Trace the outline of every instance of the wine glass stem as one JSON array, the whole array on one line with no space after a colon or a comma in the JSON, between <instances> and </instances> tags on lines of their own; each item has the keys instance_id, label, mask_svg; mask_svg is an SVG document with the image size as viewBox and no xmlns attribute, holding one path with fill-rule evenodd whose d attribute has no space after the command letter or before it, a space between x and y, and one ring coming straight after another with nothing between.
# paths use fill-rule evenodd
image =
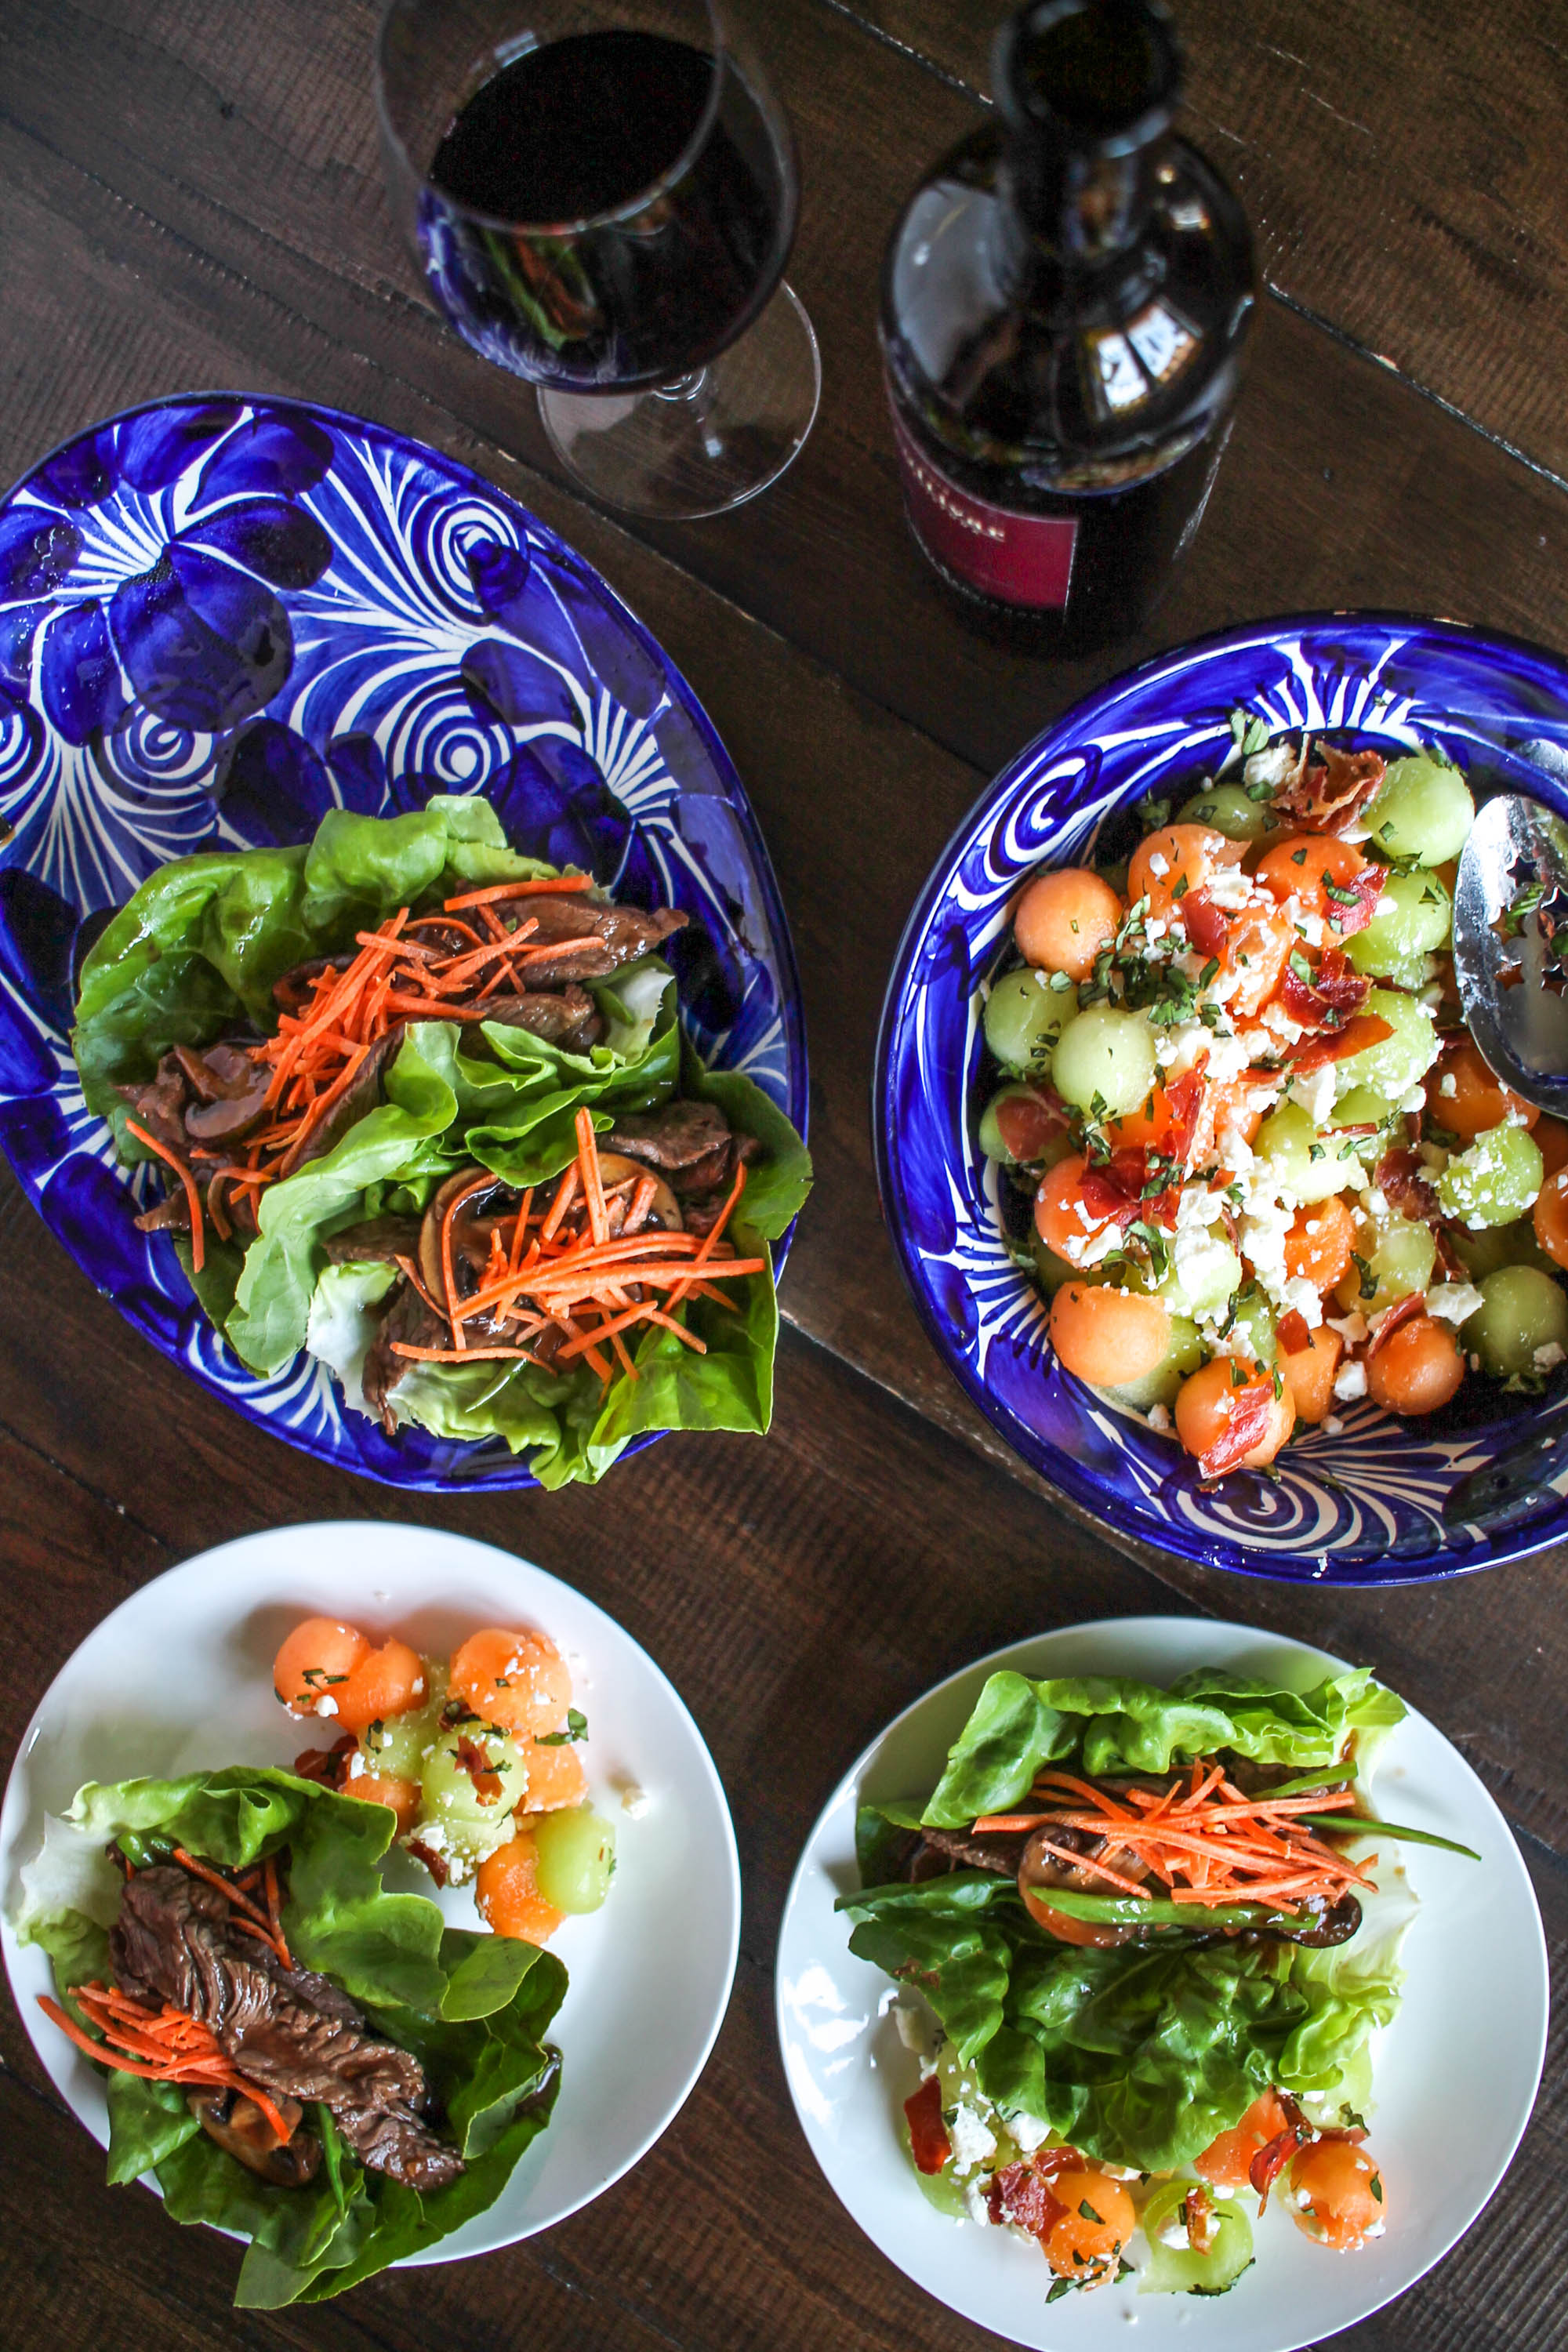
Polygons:
<instances>
[{"instance_id":1,"label":"wine glass stem","mask_svg":"<svg viewBox=\"0 0 1568 2352\"><path fill-rule=\"evenodd\" d=\"M664 401L687 404L691 407L701 431L704 453L714 461L724 456L724 442L711 422L715 399L710 369L704 367L689 372L664 385L655 388L651 396Z\"/></svg>"}]
</instances>

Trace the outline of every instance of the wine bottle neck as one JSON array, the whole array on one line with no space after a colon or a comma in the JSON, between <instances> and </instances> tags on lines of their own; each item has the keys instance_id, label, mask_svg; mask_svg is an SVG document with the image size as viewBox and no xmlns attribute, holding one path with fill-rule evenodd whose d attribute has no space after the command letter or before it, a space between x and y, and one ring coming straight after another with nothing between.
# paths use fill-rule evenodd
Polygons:
<instances>
[{"instance_id":1,"label":"wine bottle neck","mask_svg":"<svg viewBox=\"0 0 1568 2352\"><path fill-rule=\"evenodd\" d=\"M994 50L993 86L1005 140L1005 176L1020 262L1043 257L1074 278L1115 268L1138 247L1153 206L1155 170L1180 93L1180 60L1172 28L1159 0L1029 0L999 27Z\"/></svg>"},{"instance_id":2,"label":"wine bottle neck","mask_svg":"<svg viewBox=\"0 0 1568 2352\"><path fill-rule=\"evenodd\" d=\"M1154 192L1154 158L1149 150L1115 154L1061 144L1035 135L1009 139L1005 171L1007 195L1025 240L1073 274L1093 273L1118 264L1138 247L1152 210Z\"/></svg>"}]
</instances>

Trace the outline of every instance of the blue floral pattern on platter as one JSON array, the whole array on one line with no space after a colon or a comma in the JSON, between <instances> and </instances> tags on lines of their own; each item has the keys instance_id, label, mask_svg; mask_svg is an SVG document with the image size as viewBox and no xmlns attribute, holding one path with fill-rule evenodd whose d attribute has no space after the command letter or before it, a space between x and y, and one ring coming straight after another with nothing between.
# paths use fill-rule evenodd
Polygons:
<instances>
[{"instance_id":1,"label":"blue floral pattern on platter","mask_svg":"<svg viewBox=\"0 0 1568 2352\"><path fill-rule=\"evenodd\" d=\"M1443 1504L1463 1480L1541 1428L1544 1404L1477 1380L1431 1419L1404 1423L1365 1402L1342 1409L1341 1435L1310 1429L1287 1447L1273 1475L1237 1472L1206 1491L1180 1445L1065 1373L1047 1347L1047 1307L1034 1282L1011 1256L1000 1213L996 1169L976 1144L984 983L1006 940L1019 885L1041 866L1089 861L1107 818L1148 795L1164 796L1214 769L1231 747L1230 711L1239 706L1277 730L1331 730L1389 754L1435 743L1487 788L1527 792L1568 817L1568 665L1541 648L1446 623L1381 614L1318 615L1261 623L1192 643L1113 681L1065 714L993 782L949 844L906 927L884 1005L875 1090L876 1150L884 1211L922 1322L971 1398L1030 1466L1115 1532L1195 1562L1254 1575L1362 1584L1421 1581L1521 1557L1568 1535L1568 1477L1542 1488L1530 1514L1500 1533L1444 1525Z\"/></svg>"},{"instance_id":2,"label":"blue floral pattern on platter","mask_svg":"<svg viewBox=\"0 0 1568 2352\"><path fill-rule=\"evenodd\" d=\"M74 963L100 919L169 858L213 848L306 840L332 804L376 814L419 807L435 793L485 793L519 850L589 868L619 899L685 908L692 921L672 944L683 1028L705 1063L747 1073L805 1133L808 1077L794 951L764 845L733 766L687 682L596 572L535 517L461 465L384 428L316 406L218 394L167 400L110 420L56 450L0 501L0 1140L31 1201L90 1278L155 1346L236 1410L312 1454L393 1485L426 1489L531 1486L531 1475L503 1444L460 1445L408 1427L390 1441L308 1356L272 1381L248 1374L196 1307L169 1238L135 1230L151 1172L119 1168L107 1128L86 1108L68 1049Z\"/></svg>"}]
</instances>

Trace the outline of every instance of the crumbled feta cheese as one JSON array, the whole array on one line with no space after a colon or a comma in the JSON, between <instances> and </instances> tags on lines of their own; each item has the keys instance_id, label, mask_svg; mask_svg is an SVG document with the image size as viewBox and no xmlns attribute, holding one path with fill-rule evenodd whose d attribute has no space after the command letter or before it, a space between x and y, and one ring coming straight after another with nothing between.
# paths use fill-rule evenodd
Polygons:
<instances>
[{"instance_id":1,"label":"crumbled feta cheese","mask_svg":"<svg viewBox=\"0 0 1568 2352\"><path fill-rule=\"evenodd\" d=\"M1050 2126L1037 2118L1020 2113L1007 2118L1007 2131L1023 2156L1031 2157L1050 2136Z\"/></svg>"},{"instance_id":2,"label":"crumbled feta cheese","mask_svg":"<svg viewBox=\"0 0 1568 2352\"><path fill-rule=\"evenodd\" d=\"M1169 1410L1165 1405L1157 1402L1149 1408L1145 1417L1148 1427L1162 1433L1169 1432L1172 1425L1172 1417Z\"/></svg>"},{"instance_id":3,"label":"crumbled feta cheese","mask_svg":"<svg viewBox=\"0 0 1568 2352\"><path fill-rule=\"evenodd\" d=\"M1533 1351L1533 1365L1536 1373L1544 1373L1552 1370L1568 1359L1562 1345L1553 1341L1536 1348Z\"/></svg>"},{"instance_id":4,"label":"crumbled feta cheese","mask_svg":"<svg viewBox=\"0 0 1568 2352\"><path fill-rule=\"evenodd\" d=\"M1337 1332L1348 1347L1352 1347L1365 1340L1369 1335L1369 1326L1362 1313L1357 1308L1342 1318L1328 1318L1329 1328Z\"/></svg>"},{"instance_id":5,"label":"crumbled feta cheese","mask_svg":"<svg viewBox=\"0 0 1568 2352\"><path fill-rule=\"evenodd\" d=\"M313 1711L320 1717L335 1717L339 1712L337 1700L330 1693L324 1692L316 1696Z\"/></svg>"},{"instance_id":6,"label":"crumbled feta cheese","mask_svg":"<svg viewBox=\"0 0 1568 2352\"><path fill-rule=\"evenodd\" d=\"M1171 872L1170 861L1159 852L1155 851L1150 854L1148 864L1151 873L1158 878L1163 878Z\"/></svg>"},{"instance_id":7,"label":"crumbled feta cheese","mask_svg":"<svg viewBox=\"0 0 1568 2352\"><path fill-rule=\"evenodd\" d=\"M1243 775L1247 785L1279 787L1294 774L1300 756L1288 740L1281 740L1251 755L1244 763Z\"/></svg>"},{"instance_id":8,"label":"crumbled feta cheese","mask_svg":"<svg viewBox=\"0 0 1568 2352\"><path fill-rule=\"evenodd\" d=\"M1479 1287L1469 1283L1438 1283L1426 1293L1426 1311L1428 1315L1458 1326L1465 1322L1482 1304L1482 1295Z\"/></svg>"},{"instance_id":9,"label":"crumbled feta cheese","mask_svg":"<svg viewBox=\"0 0 1568 2352\"><path fill-rule=\"evenodd\" d=\"M1452 1071L1443 1074L1439 1080L1438 1087L1439 1096L1446 1099L1454 1099L1457 1096L1458 1090L1456 1075Z\"/></svg>"},{"instance_id":10,"label":"crumbled feta cheese","mask_svg":"<svg viewBox=\"0 0 1568 2352\"><path fill-rule=\"evenodd\" d=\"M1388 1210L1388 1202L1381 1188L1374 1184L1363 1191L1360 1197L1362 1206L1369 1215L1375 1217L1385 1215Z\"/></svg>"},{"instance_id":11,"label":"crumbled feta cheese","mask_svg":"<svg viewBox=\"0 0 1568 2352\"><path fill-rule=\"evenodd\" d=\"M991 2217L985 2196L986 2184L984 2179L973 2179L964 2185L964 2199L970 2219L982 2228L991 2226Z\"/></svg>"},{"instance_id":12,"label":"crumbled feta cheese","mask_svg":"<svg viewBox=\"0 0 1568 2352\"><path fill-rule=\"evenodd\" d=\"M1185 2252L1191 2250L1191 2238L1184 2216L1185 2209L1184 2203L1178 2205L1161 2225L1157 2234L1162 2246L1176 2251Z\"/></svg>"},{"instance_id":13,"label":"crumbled feta cheese","mask_svg":"<svg viewBox=\"0 0 1568 2352\"><path fill-rule=\"evenodd\" d=\"M1238 865L1214 868L1203 885L1205 894L1211 902L1227 912L1238 910L1249 903L1255 892L1251 878Z\"/></svg>"},{"instance_id":14,"label":"crumbled feta cheese","mask_svg":"<svg viewBox=\"0 0 1568 2352\"><path fill-rule=\"evenodd\" d=\"M1283 1310L1300 1312L1310 1330L1320 1327L1322 1320L1322 1306L1321 1296L1315 1286L1305 1277L1292 1277L1282 1285L1281 1298Z\"/></svg>"},{"instance_id":15,"label":"crumbled feta cheese","mask_svg":"<svg viewBox=\"0 0 1568 2352\"><path fill-rule=\"evenodd\" d=\"M976 2109L966 2102L961 2101L952 2113L948 2128L953 2161L960 2173L971 2171L996 2150L996 2138Z\"/></svg>"},{"instance_id":16,"label":"crumbled feta cheese","mask_svg":"<svg viewBox=\"0 0 1568 2352\"><path fill-rule=\"evenodd\" d=\"M1324 1433L1330 1436L1338 1436L1343 1433L1344 1424L1338 1415L1331 1414L1327 1415L1321 1424Z\"/></svg>"},{"instance_id":17,"label":"crumbled feta cheese","mask_svg":"<svg viewBox=\"0 0 1568 2352\"><path fill-rule=\"evenodd\" d=\"M1426 1101L1426 1089L1421 1084L1415 1084L1401 1100L1398 1107L1401 1113L1410 1115L1420 1113L1425 1109Z\"/></svg>"},{"instance_id":18,"label":"crumbled feta cheese","mask_svg":"<svg viewBox=\"0 0 1568 2352\"><path fill-rule=\"evenodd\" d=\"M1339 1402L1350 1402L1364 1396L1367 1391L1365 1365L1358 1360L1352 1360L1342 1365L1336 1375L1333 1386L1333 1394Z\"/></svg>"},{"instance_id":19,"label":"crumbled feta cheese","mask_svg":"<svg viewBox=\"0 0 1568 2352\"><path fill-rule=\"evenodd\" d=\"M621 1808L630 1819L637 1819L646 1815L650 1809L651 1801L647 1791L640 1785L630 1781L621 1790Z\"/></svg>"},{"instance_id":20,"label":"crumbled feta cheese","mask_svg":"<svg viewBox=\"0 0 1568 2352\"><path fill-rule=\"evenodd\" d=\"M1316 1127L1321 1127L1331 1113L1335 1098L1337 1080L1334 1066L1330 1064L1310 1072L1292 1076L1287 1087L1287 1097L1300 1105L1308 1113Z\"/></svg>"}]
</instances>

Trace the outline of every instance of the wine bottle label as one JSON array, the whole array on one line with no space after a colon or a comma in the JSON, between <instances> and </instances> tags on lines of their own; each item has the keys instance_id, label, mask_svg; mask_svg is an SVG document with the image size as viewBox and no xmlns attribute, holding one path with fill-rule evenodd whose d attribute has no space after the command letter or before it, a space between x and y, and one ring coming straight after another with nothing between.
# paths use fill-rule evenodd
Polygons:
<instances>
[{"instance_id":1,"label":"wine bottle label","mask_svg":"<svg viewBox=\"0 0 1568 2352\"><path fill-rule=\"evenodd\" d=\"M1078 519L1022 513L975 498L943 476L918 446L895 409L894 426L907 508L915 534L934 562L978 593L997 600L1034 610L1064 610L1068 603L1078 531Z\"/></svg>"}]
</instances>

